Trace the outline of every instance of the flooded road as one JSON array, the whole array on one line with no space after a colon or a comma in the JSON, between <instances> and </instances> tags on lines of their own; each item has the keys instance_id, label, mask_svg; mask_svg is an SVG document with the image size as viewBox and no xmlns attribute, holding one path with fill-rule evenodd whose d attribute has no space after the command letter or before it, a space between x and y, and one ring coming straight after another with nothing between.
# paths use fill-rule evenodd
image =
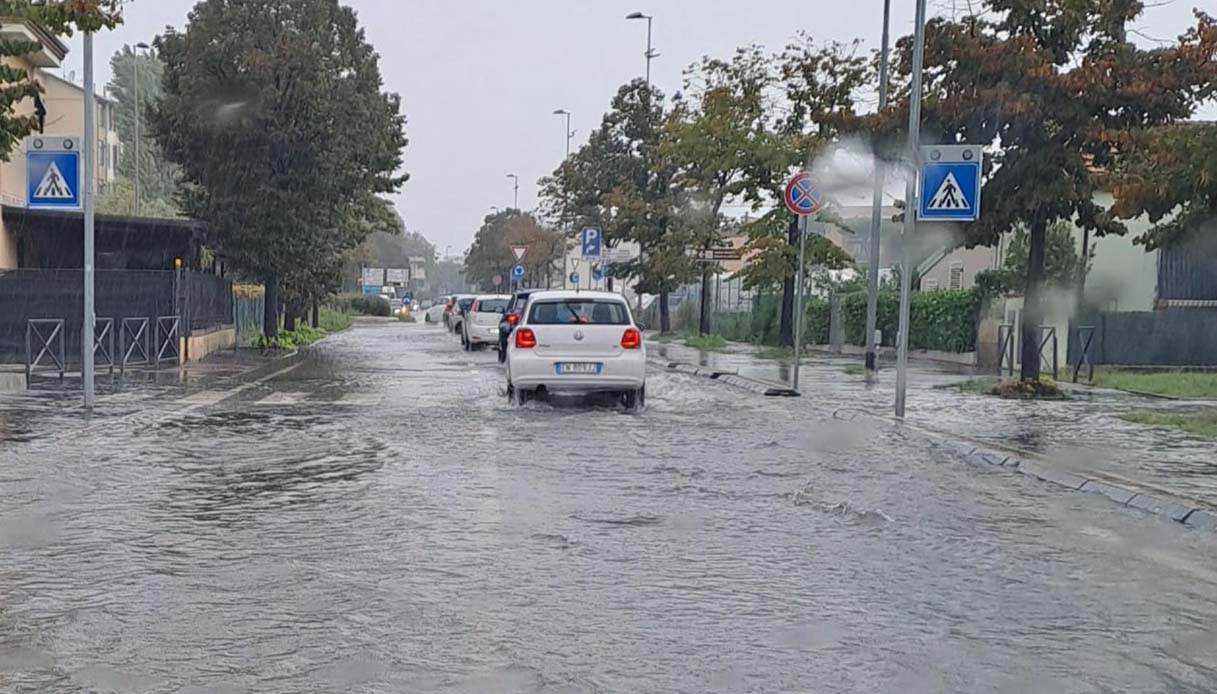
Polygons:
<instances>
[{"instance_id":1,"label":"flooded road","mask_svg":"<svg viewBox=\"0 0 1217 694\"><path fill-rule=\"evenodd\" d=\"M767 399L703 379L653 372L642 415L575 401L511 408L493 352L466 353L437 327L367 324L321 343L302 367L238 392L157 392L85 423L63 402L44 398L0 411L0 692L34 692L1212 692L1217 686L1217 538L1113 504L1103 497L1063 491L1013 473L969 465L920 436L835 420L816 400Z\"/></svg>"}]
</instances>

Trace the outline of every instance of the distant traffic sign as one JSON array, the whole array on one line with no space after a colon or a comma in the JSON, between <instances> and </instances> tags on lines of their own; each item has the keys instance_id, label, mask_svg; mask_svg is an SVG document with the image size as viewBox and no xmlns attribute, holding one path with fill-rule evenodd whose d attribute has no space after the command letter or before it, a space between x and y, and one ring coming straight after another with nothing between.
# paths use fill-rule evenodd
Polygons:
<instances>
[{"instance_id":1,"label":"distant traffic sign","mask_svg":"<svg viewBox=\"0 0 1217 694\"><path fill-rule=\"evenodd\" d=\"M569 281L577 287L580 282L580 276L578 272L572 272L569 276Z\"/></svg>"},{"instance_id":2,"label":"distant traffic sign","mask_svg":"<svg viewBox=\"0 0 1217 694\"><path fill-rule=\"evenodd\" d=\"M601 229L594 227L588 227L583 230L582 235L582 256L589 257L600 258L602 251L602 240Z\"/></svg>"},{"instance_id":3,"label":"distant traffic sign","mask_svg":"<svg viewBox=\"0 0 1217 694\"><path fill-rule=\"evenodd\" d=\"M971 222L979 219L982 149L977 146L955 145L935 145L921 148L921 164L919 176L919 201L917 213L919 221Z\"/></svg>"},{"instance_id":4,"label":"distant traffic sign","mask_svg":"<svg viewBox=\"0 0 1217 694\"><path fill-rule=\"evenodd\" d=\"M517 264L513 266L511 273L512 280L518 281L522 280L526 273L524 266L520 264Z\"/></svg>"},{"instance_id":5,"label":"distant traffic sign","mask_svg":"<svg viewBox=\"0 0 1217 694\"><path fill-rule=\"evenodd\" d=\"M792 213L802 216L813 214L821 210L825 203L824 196L817 186L810 172L803 171L793 176L788 182L785 189L784 200L787 207Z\"/></svg>"},{"instance_id":6,"label":"distant traffic sign","mask_svg":"<svg viewBox=\"0 0 1217 694\"><path fill-rule=\"evenodd\" d=\"M522 262L527 253L527 246L512 246L511 249L515 262L518 263Z\"/></svg>"},{"instance_id":7,"label":"distant traffic sign","mask_svg":"<svg viewBox=\"0 0 1217 694\"><path fill-rule=\"evenodd\" d=\"M604 279L604 273L603 269L601 265L597 263L592 265L592 278L595 282Z\"/></svg>"},{"instance_id":8,"label":"distant traffic sign","mask_svg":"<svg viewBox=\"0 0 1217 694\"><path fill-rule=\"evenodd\" d=\"M58 137L34 136L26 140L27 180L27 207L34 209L79 209L81 205L81 160L79 148L80 139L75 137Z\"/></svg>"},{"instance_id":9,"label":"distant traffic sign","mask_svg":"<svg viewBox=\"0 0 1217 694\"><path fill-rule=\"evenodd\" d=\"M497 287L501 285L503 281L503 278L501 274L497 274L493 276L492 281L494 286Z\"/></svg>"}]
</instances>

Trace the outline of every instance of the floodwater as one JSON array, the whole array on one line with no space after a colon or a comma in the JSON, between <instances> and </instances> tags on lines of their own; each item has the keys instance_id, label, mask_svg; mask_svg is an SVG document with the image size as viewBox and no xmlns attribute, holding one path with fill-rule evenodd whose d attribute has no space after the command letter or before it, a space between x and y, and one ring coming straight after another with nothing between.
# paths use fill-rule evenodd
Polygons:
<instances>
[{"instance_id":1,"label":"floodwater","mask_svg":"<svg viewBox=\"0 0 1217 694\"><path fill-rule=\"evenodd\" d=\"M967 464L920 435L836 420L814 399L767 399L714 382L662 372L651 374L648 409L640 415L574 400L510 407L493 353L466 353L438 327L367 324L322 343L300 368L234 394L167 388L115 395L88 424L58 395L4 402L0 417L0 692L284 692L1213 692L1217 684L1217 537L1116 505L1101 496L1059 490L1004 470Z\"/></svg>"}]
</instances>

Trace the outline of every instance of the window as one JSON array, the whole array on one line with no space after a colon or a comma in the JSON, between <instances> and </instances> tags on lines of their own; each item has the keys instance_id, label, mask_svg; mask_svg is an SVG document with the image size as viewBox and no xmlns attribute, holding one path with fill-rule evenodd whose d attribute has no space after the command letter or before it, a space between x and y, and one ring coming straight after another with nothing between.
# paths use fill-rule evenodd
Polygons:
<instances>
[{"instance_id":1,"label":"window","mask_svg":"<svg viewBox=\"0 0 1217 694\"><path fill-rule=\"evenodd\" d=\"M535 302L530 308L529 324L583 324L606 325L628 325L628 312L623 302L608 300L581 299L568 299L564 300Z\"/></svg>"},{"instance_id":2,"label":"window","mask_svg":"<svg viewBox=\"0 0 1217 694\"><path fill-rule=\"evenodd\" d=\"M949 289L956 290L962 289L963 279L963 262L951 262L949 269Z\"/></svg>"},{"instance_id":3,"label":"window","mask_svg":"<svg viewBox=\"0 0 1217 694\"><path fill-rule=\"evenodd\" d=\"M932 290L936 290L939 288L939 284L938 279L934 278L928 278L924 280L922 288L927 291Z\"/></svg>"},{"instance_id":4,"label":"window","mask_svg":"<svg viewBox=\"0 0 1217 694\"><path fill-rule=\"evenodd\" d=\"M477 310L479 312L505 312L508 301L507 299L487 299L479 302Z\"/></svg>"}]
</instances>

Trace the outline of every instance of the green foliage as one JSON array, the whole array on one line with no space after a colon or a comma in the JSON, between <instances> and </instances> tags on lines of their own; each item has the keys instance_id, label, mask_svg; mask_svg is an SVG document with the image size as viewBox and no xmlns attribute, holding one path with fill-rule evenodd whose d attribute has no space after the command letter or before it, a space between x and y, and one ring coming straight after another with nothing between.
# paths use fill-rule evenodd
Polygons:
<instances>
[{"instance_id":1,"label":"green foliage","mask_svg":"<svg viewBox=\"0 0 1217 694\"><path fill-rule=\"evenodd\" d=\"M1045 265L1043 279L1046 284L1062 287L1076 286L1081 266L1080 241L1074 238L1072 224L1060 220L1048 227L1045 239ZM1025 278L1028 270L1029 246L1028 232L1019 229L1011 235L1003 265L1005 270L1019 278ZM1088 270L1094 258L1094 248L1092 244L1087 261Z\"/></svg>"},{"instance_id":2,"label":"green foliage","mask_svg":"<svg viewBox=\"0 0 1217 694\"><path fill-rule=\"evenodd\" d=\"M510 278L510 270L516 262L511 250L511 246L524 246L528 249L524 261L528 274L524 280L535 286L544 286L565 252L565 241L562 234L546 227L531 213L509 209L487 215L480 229L476 232L473 243L465 259L464 272L465 281L486 291L494 290L493 277L498 274L503 282L498 289L506 292Z\"/></svg>"},{"instance_id":3,"label":"green foliage","mask_svg":"<svg viewBox=\"0 0 1217 694\"><path fill-rule=\"evenodd\" d=\"M134 186L131 180L120 176L106 187L97 198L96 209L97 214L125 216L133 216L134 206ZM182 213L171 198L148 199L141 192L140 216L145 217L163 219L182 218Z\"/></svg>"},{"instance_id":4,"label":"green foliage","mask_svg":"<svg viewBox=\"0 0 1217 694\"><path fill-rule=\"evenodd\" d=\"M0 37L0 160L7 161L24 138L37 130L38 120L34 115L16 115L15 110L26 101L36 98L42 90L29 73L16 60L37 51L39 47L37 43L18 38L13 34L7 33ZM0 15L6 24L27 21L42 27L53 36L70 35L76 30L95 31L104 28L111 28L121 23L121 0L80 0L47 3L40 0L3 0L0 4Z\"/></svg>"},{"instance_id":5,"label":"green foliage","mask_svg":"<svg viewBox=\"0 0 1217 694\"><path fill-rule=\"evenodd\" d=\"M1217 124L1188 122L1180 125L1170 125L1138 133L1133 139L1129 157L1121 164L1114 189L1116 200L1114 212L1125 219L1146 215L1154 225L1136 241L1154 250L1217 217ZM1207 32L1217 35L1217 30L1210 26ZM1217 75L1212 82L1217 84Z\"/></svg>"},{"instance_id":6,"label":"green foliage","mask_svg":"<svg viewBox=\"0 0 1217 694\"><path fill-rule=\"evenodd\" d=\"M685 345L700 351L721 352L728 351L728 341L720 335L716 334L707 334L703 335L692 335L685 340Z\"/></svg>"},{"instance_id":7,"label":"green foliage","mask_svg":"<svg viewBox=\"0 0 1217 694\"><path fill-rule=\"evenodd\" d=\"M175 213L169 216L180 216L174 199L180 174L176 166L167 160L148 128L149 107L161 97L164 65L154 52L140 52L130 46L125 45L110 58L111 79L106 88L117 102L114 106L114 124L123 149L123 155L118 158L118 175L127 182L122 201L129 205L126 209L113 211L112 214L135 215L133 184L136 172L136 151L138 150L140 181L140 216L164 217L169 209ZM139 142L136 148L136 113L139 109ZM119 201L111 199L112 206ZM135 87L138 74L138 91Z\"/></svg>"},{"instance_id":8,"label":"green foliage","mask_svg":"<svg viewBox=\"0 0 1217 694\"><path fill-rule=\"evenodd\" d=\"M192 11L184 34L171 28L155 42L164 66L163 94L150 113L150 129L168 159L181 167L184 180L181 199L189 215L208 222L209 245L240 271L264 280L272 299L282 283L288 299L298 303L335 288L351 251L375 229L370 220L383 213L384 203L376 195L395 191L406 179L397 173L406 141L398 96L384 93L377 58L358 26L355 13L335 0L265 0L255 3L203 0ZM264 330L273 335L277 328L269 319ZM291 31L284 31L284 16L291 16Z\"/></svg>"},{"instance_id":9,"label":"green foliage","mask_svg":"<svg viewBox=\"0 0 1217 694\"><path fill-rule=\"evenodd\" d=\"M256 347L263 349L286 350L296 350L304 347L324 337L328 333L320 328L312 328L310 325L298 325L294 331L281 331L275 336L268 337L264 335L256 339L254 343Z\"/></svg>"},{"instance_id":10,"label":"green foliage","mask_svg":"<svg viewBox=\"0 0 1217 694\"><path fill-rule=\"evenodd\" d=\"M911 348L960 353L974 351L978 318L982 302L982 295L975 290L942 290L913 293L910 298L909 344ZM846 340L849 344L866 345L866 293L857 293L844 296L843 305ZM892 291L881 291L878 296L877 327L882 333L883 346L894 346L898 335L899 293Z\"/></svg>"},{"instance_id":11,"label":"green foliage","mask_svg":"<svg viewBox=\"0 0 1217 694\"><path fill-rule=\"evenodd\" d=\"M984 299L995 298L1021 292L1025 282L1025 275L1009 269L1000 269L998 270L987 270L977 273L975 280L975 291Z\"/></svg>"},{"instance_id":12,"label":"green foliage","mask_svg":"<svg viewBox=\"0 0 1217 694\"><path fill-rule=\"evenodd\" d=\"M318 320L319 328L327 333L333 333L342 331L348 329L353 323L351 316L347 313L327 306L320 306L318 312Z\"/></svg>"},{"instance_id":13,"label":"green foliage","mask_svg":"<svg viewBox=\"0 0 1217 694\"><path fill-rule=\"evenodd\" d=\"M362 315L386 317L391 315L391 306L389 301L379 295L369 295L354 294L350 295L342 295L337 298L335 305L340 312Z\"/></svg>"}]
</instances>

